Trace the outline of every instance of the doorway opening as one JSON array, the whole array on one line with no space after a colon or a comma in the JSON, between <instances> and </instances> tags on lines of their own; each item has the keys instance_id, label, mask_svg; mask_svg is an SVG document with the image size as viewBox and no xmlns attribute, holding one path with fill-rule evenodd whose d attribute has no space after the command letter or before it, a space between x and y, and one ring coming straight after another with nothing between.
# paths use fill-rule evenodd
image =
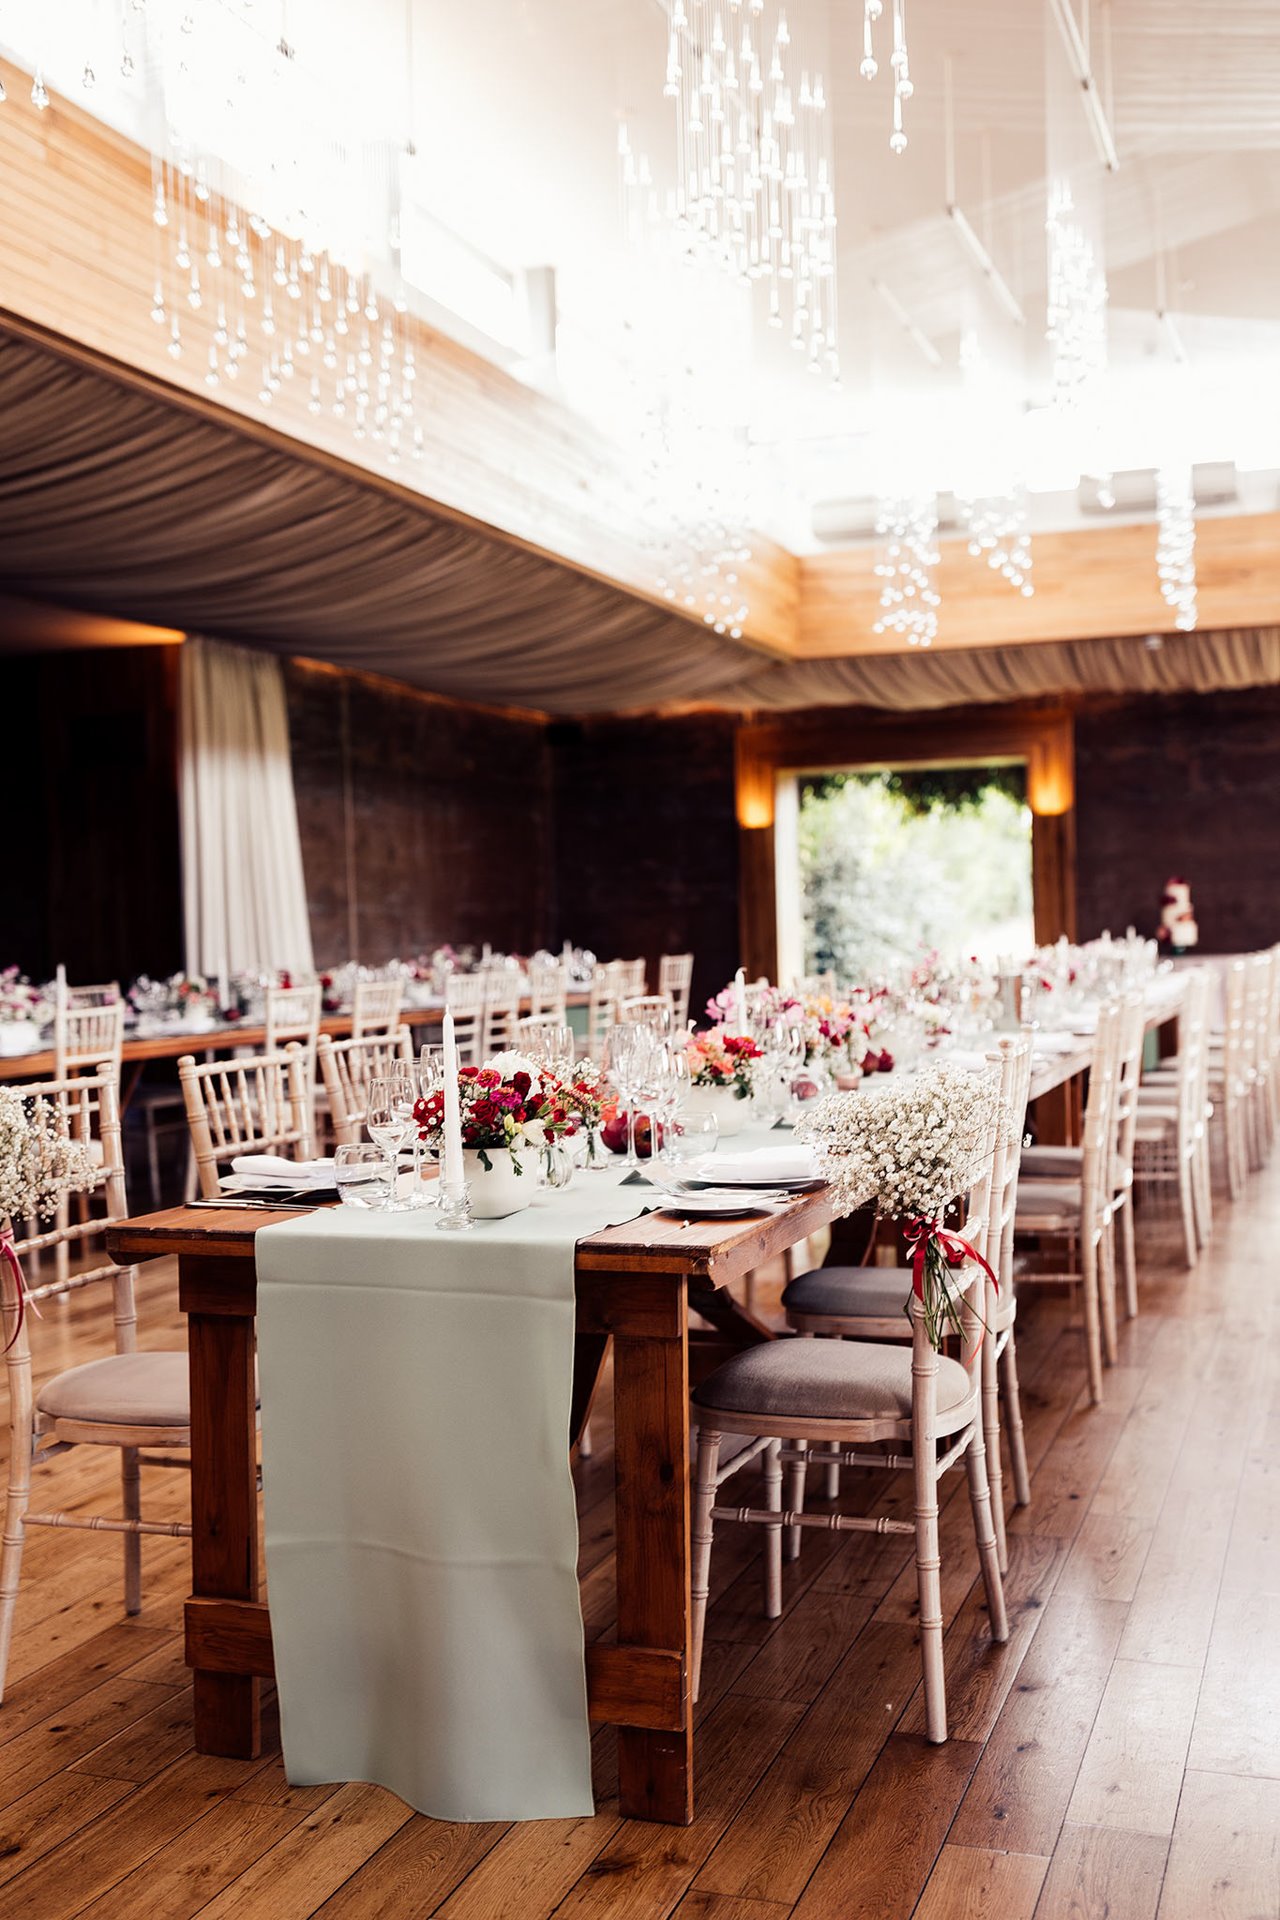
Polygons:
<instances>
[{"instance_id":1,"label":"doorway opening","mask_svg":"<svg viewBox=\"0 0 1280 1920\"><path fill-rule=\"evenodd\" d=\"M975 765L946 763L813 770L779 776L776 808L779 977L785 980L833 970L844 983L877 981L929 949L948 959L1027 954L1033 946L1032 821L1025 760L1005 759Z\"/></svg>"}]
</instances>

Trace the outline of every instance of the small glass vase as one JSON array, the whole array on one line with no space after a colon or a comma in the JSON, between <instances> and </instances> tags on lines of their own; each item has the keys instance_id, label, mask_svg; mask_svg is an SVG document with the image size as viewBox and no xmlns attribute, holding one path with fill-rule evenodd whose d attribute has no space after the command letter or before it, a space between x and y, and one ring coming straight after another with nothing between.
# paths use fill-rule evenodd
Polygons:
<instances>
[{"instance_id":1,"label":"small glass vase","mask_svg":"<svg viewBox=\"0 0 1280 1920\"><path fill-rule=\"evenodd\" d=\"M586 1127L581 1136L582 1144L578 1150L577 1165L585 1171L604 1171L616 1163L616 1158L605 1145L598 1127Z\"/></svg>"},{"instance_id":2,"label":"small glass vase","mask_svg":"<svg viewBox=\"0 0 1280 1920\"><path fill-rule=\"evenodd\" d=\"M573 1154L565 1141L561 1139L553 1139L545 1142L539 1150L538 1173L538 1185L549 1190L560 1190L571 1185L575 1169Z\"/></svg>"}]
</instances>

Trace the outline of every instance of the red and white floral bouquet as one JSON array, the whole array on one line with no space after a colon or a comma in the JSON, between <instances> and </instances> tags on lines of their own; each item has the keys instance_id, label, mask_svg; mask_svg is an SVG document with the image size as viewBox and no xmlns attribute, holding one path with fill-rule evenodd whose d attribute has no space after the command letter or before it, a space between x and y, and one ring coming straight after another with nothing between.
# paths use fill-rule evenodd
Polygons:
<instances>
[{"instance_id":1,"label":"red and white floral bouquet","mask_svg":"<svg viewBox=\"0 0 1280 1920\"><path fill-rule=\"evenodd\" d=\"M475 1149L486 1172L493 1170L490 1154L509 1153L517 1173L523 1173L520 1151L523 1146L540 1146L571 1129L574 1123L559 1082L533 1060L511 1051L499 1054L483 1067L463 1066L458 1073L462 1142L464 1149ZM444 1092L439 1089L415 1103L414 1114L423 1144L440 1149L444 1134Z\"/></svg>"}]
</instances>

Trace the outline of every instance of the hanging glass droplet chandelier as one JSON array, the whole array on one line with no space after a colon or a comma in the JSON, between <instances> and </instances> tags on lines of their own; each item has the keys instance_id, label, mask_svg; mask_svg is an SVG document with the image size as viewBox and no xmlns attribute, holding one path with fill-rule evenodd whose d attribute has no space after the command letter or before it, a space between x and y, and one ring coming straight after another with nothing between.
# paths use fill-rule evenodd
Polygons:
<instances>
[{"instance_id":1,"label":"hanging glass droplet chandelier","mask_svg":"<svg viewBox=\"0 0 1280 1920\"><path fill-rule=\"evenodd\" d=\"M1156 474L1157 504L1157 570L1161 593L1167 605L1173 610L1175 627L1182 631L1195 630L1198 618L1195 558L1195 505L1192 467L1188 464L1161 467Z\"/></svg>"},{"instance_id":2,"label":"hanging glass droplet chandelier","mask_svg":"<svg viewBox=\"0 0 1280 1920\"><path fill-rule=\"evenodd\" d=\"M675 220L690 242L732 275L765 285L769 325L785 329L813 374L839 375L833 128L824 79L827 0L801 0L792 11L758 0L674 0L668 39L664 93L674 104L676 131Z\"/></svg>"},{"instance_id":3,"label":"hanging glass droplet chandelier","mask_svg":"<svg viewBox=\"0 0 1280 1920\"><path fill-rule=\"evenodd\" d=\"M928 647L937 636L940 599L933 574L939 560L937 545L937 494L919 491L884 497L878 506L876 536L884 543L874 571L881 582L878 617L873 626L875 634L893 633L905 638L911 645Z\"/></svg>"}]
</instances>

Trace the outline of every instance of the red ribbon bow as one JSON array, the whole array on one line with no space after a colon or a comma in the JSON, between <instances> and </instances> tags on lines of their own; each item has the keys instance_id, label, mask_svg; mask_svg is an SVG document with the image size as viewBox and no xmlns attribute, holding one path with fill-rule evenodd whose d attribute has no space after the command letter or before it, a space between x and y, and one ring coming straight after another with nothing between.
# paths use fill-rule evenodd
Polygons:
<instances>
[{"instance_id":1,"label":"red ribbon bow","mask_svg":"<svg viewBox=\"0 0 1280 1920\"><path fill-rule=\"evenodd\" d=\"M936 1238L952 1265L962 1264L966 1258L983 1268L998 1293L999 1287L998 1278L987 1260L962 1237L942 1227L937 1221L915 1218L906 1223L903 1234L912 1250L912 1284L914 1295L923 1302L924 1297L923 1284L929 1241Z\"/></svg>"}]
</instances>

